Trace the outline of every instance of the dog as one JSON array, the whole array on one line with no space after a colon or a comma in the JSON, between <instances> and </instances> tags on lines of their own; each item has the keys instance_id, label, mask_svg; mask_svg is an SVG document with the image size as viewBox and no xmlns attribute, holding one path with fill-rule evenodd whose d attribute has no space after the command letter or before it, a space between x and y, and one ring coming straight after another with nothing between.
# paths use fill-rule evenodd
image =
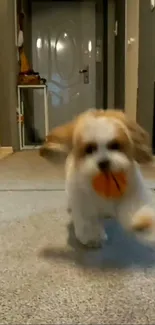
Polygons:
<instances>
[{"instance_id":1,"label":"dog","mask_svg":"<svg viewBox=\"0 0 155 325\"><path fill-rule=\"evenodd\" d=\"M91 109L81 114L69 123L56 128L51 131L46 140L46 144L50 144L54 143L60 145L69 152L66 162L66 190L70 212L72 216L76 237L80 243L89 247L100 247L107 236L103 224L103 218L109 216L116 218L121 225L125 229L132 232L141 240L151 243L155 243L155 210L151 201L151 196L146 186L140 170L139 164L145 164L151 162L153 157L149 137L146 131L135 122L129 120L122 111L114 110ZM92 187L92 178L96 173L109 171L114 172L124 171L127 176L127 189L122 197L115 199L102 198L96 193Z\"/></svg>"}]
</instances>

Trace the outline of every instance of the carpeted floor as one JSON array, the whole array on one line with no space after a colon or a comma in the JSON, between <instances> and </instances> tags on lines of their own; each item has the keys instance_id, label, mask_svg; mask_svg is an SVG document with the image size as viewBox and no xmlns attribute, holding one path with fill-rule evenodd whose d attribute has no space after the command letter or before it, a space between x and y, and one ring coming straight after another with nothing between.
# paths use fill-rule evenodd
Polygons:
<instances>
[{"instance_id":1,"label":"carpeted floor","mask_svg":"<svg viewBox=\"0 0 155 325\"><path fill-rule=\"evenodd\" d=\"M107 220L109 239L102 250L87 250L78 245L74 237L69 217L66 212L66 203L64 189L64 180L63 163L58 164L49 162L38 156L36 151L18 153L0 161L0 296L0 324L116 324L155 324L155 250L142 246L124 232L112 220Z\"/></svg>"}]
</instances>

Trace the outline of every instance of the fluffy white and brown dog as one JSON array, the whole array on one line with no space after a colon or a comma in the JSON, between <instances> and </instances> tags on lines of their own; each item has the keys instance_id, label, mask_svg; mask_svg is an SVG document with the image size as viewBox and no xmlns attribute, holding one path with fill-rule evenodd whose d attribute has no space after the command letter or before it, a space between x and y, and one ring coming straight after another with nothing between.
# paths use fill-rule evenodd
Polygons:
<instances>
[{"instance_id":1,"label":"fluffy white and brown dog","mask_svg":"<svg viewBox=\"0 0 155 325\"><path fill-rule=\"evenodd\" d=\"M56 143L64 146L70 151L66 163L66 190L68 198L68 202L72 215L76 237L82 244L93 247L99 247L106 236L101 220L104 217L110 216L116 218L125 229L134 232L137 237L151 243L155 242L155 211L151 201L151 197L145 185L138 163L149 163L152 159L152 154L148 135L137 123L128 120L124 113L116 110L100 110L92 109L82 114L69 123L65 125L53 129L47 138L46 143ZM99 171L103 172L110 171L114 172L123 171L127 174L127 189L122 197L115 199L108 199L100 197L94 190L92 186L92 177Z\"/></svg>"}]
</instances>

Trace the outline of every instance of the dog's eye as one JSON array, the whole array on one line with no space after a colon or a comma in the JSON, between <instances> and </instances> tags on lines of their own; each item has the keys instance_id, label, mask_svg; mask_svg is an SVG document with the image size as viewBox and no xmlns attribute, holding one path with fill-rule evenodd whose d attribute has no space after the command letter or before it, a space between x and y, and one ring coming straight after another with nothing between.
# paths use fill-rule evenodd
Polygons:
<instances>
[{"instance_id":1,"label":"dog's eye","mask_svg":"<svg viewBox=\"0 0 155 325\"><path fill-rule=\"evenodd\" d=\"M108 144L108 149L114 151L120 151L121 149L121 144L120 143L116 141L113 141Z\"/></svg>"},{"instance_id":2,"label":"dog's eye","mask_svg":"<svg viewBox=\"0 0 155 325\"><path fill-rule=\"evenodd\" d=\"M94 153L97 149L97 145L94 143L89 143L91 144L87 144L85 148L85 152L86 154L90 154Z\"/></svg>"}]
</instances>

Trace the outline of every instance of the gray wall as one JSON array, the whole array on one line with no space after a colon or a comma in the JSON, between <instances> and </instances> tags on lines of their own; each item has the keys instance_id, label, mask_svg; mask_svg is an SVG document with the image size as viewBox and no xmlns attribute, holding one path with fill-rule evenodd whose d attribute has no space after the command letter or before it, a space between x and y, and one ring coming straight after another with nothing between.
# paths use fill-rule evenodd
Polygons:
<instances>
[{"instance_id":1,"label":"gray wall","mask_svg":"<svg viewBox=\"0 0 155 325\"><path fill-rule=\"evenodd\" d=\"M14 1L6 0L0 0L0 42L1 46L0 51L0 145L5 146L13 146L16 150L18 147L17 125L16 122L16 67L17 69L16 60L15 35L14 22Z\"/></svg>"},{"instance_id":2,"label":"gray wall","mask_svg":"<svg viewBox=\"0 0 155 325\"><path fill-rule=\"evenodd\" d=\"M150 1L146 0L140 0L140 13L139 29L140 33L139 38L139 66L138 79L139 77L138 86L137 121L149 132L152 139L153 117L153 112L154 100L153 95L154 89L153 91L153 86L155 79L155 10L153 11L150 10Z\"/></svg>"}]
</instances>

